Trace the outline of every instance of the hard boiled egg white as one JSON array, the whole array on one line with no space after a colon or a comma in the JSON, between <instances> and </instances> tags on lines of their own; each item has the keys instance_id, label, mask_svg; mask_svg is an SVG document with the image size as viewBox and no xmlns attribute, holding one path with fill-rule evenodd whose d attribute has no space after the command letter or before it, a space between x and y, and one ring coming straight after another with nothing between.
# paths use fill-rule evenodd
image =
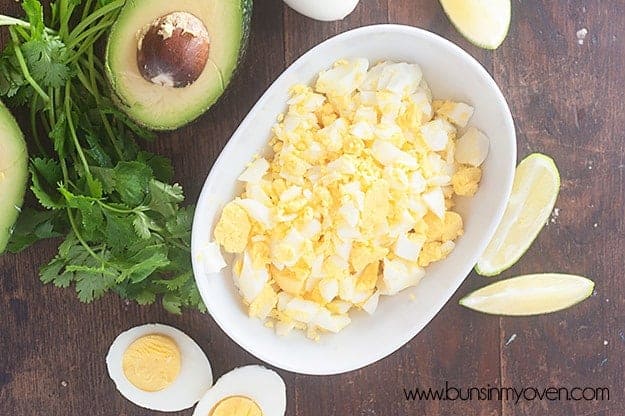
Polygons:
<instances>
[{"instance_id":1,"label":"hard boiled egg white","mask_svg":"<svg viewBox=\"0 0 625 416\"><path fill-rule=\"evenodd\" d=\"M284 416L286 409L286 387L281 377L275 372L260 366L253 365L235 369L221 377L216 383L202 398L195 409L193 416Z\"/></svg>"},{"instance_id":2,"label":"hard boiled egg white","mask_svg":"<svg viewBox=\"0 0 625 416\"><path fill-rule=\"evenodd\" d=\"M323 21L330 21L341 20L351 13L360 1L358 0L285 0L285 3L298 12L313 19Z\"/></svg>"},{"instance_id":3,"label":"hard boiled egg white","mask_svg":"<svg viewBox=\"0 0 625 416\"><path fill-rule=\"evenodd\" d=\"M113 342L106 357L106 361L109 375L122 395L129 400L139 406L157 411L178 411L192 407L212 385L213 378L210 363L201 348L188 336L176 328L159 324L149 324L136 327L120 334Z\"/></svg>"}]
</instances>

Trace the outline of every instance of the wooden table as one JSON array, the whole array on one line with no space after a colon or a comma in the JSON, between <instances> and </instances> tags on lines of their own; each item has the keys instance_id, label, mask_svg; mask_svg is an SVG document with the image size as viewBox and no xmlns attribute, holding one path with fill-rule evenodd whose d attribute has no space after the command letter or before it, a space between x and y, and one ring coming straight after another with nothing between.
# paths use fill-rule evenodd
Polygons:
<instances>
[{"instance_id":1,"label":"wooden table","mask_svg":"<svg viewBox=\"0 0 625 416\"><path fill-rule=\"evenodd\" d=\"M509 102L517 126L519 157L535 151L553 155L562 173L562 189L556 206L560 209L522 260L503 276L545 271L573 272L590 276L597 282L596 294L583 304L563 312L547 316L515 319L491 317L466 310L457 305L458 298L490 281L472 274L436 318L414 339L391 356L362 370L331 377L309 377L281 371L288 387L288 415L309 416L398 415L469 416L473 415L556 416L621 416L625 414L625 250L625 98L625 2L593 0L514 0L512 28L504 45L494 52L480 50L461 38L448 21L436 0L364 0L345 22L317 23L287 9L277 0L257 0L248 55L226 97L197 123L160 138L151 148L173 159L179 180L185 187L190 202L195 200L214 159L249 109L281 71L309 48L331 36L365 24L393 22L427 28L461 45L481 62L495 78ZM56 244L50 241L20 255L0 257L0 414L22 416L47 415L151 415L122 398L108 378L104 358L110 343L119 332L137 324L161 322L177 326L195 338L210 357L216 378L237 366L259 362L232 342L207 315L192 312L177 318L157 307L142 307L126 303L112 295L88 306L78 302L74 292L40 284L36 269L54 255ZM610 401L462 401L406 401L403 388L445 386L445 382L461 388L497 386L524 387L610 387ZM0 0L0 11L18 15L20 6L12 0ZM589 31L582 44L575 33L584 27Z\"/></svg>"}]
</instances>

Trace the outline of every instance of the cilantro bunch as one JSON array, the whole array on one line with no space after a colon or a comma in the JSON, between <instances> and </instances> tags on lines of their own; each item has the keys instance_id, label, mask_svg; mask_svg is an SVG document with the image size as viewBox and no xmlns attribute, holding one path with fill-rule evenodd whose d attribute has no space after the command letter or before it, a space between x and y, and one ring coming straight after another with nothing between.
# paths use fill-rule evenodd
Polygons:
<instances>
[{"instance_id":1,"label":"cilantro bunch","mask_svg":"<svg viewBox=\"0 0 625 416\"><path fill-rule=\"evenodd\" d=\"M153 139L152 134L138 126L115 108L110 87L104 76L104 66L97 53L97 46L115 21L126 0L58 0L52 3L46 21L42 4L36 0L24 0L22 5L27 21L0 15L0 26L8 26L10 40L0 56L0 97L11 107L28 107L29 132L37 151L30 164L31 189L41 208L23 209L8 249L15 253L42 239L63 237L56 257L40 270L41 281L61 287L74 286L81 301L90 302L111 291L140 304L150 304L159 299L168 311L179 314L185 308L205 310L194 282L190 258L190 231L193 214L193 207L181 208L184 198L182 187L172 183L173 170L168 159L140 150L137 139Z\"/></svg>"}]
</instances>

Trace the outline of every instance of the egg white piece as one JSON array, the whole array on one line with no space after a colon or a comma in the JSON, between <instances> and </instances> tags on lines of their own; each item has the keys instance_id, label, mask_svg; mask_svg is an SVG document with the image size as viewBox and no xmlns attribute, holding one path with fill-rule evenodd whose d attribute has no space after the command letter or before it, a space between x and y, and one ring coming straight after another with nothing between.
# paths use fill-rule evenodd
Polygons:
<instances>
[{"instance_id":1,"label":"egg white piece","mask_svg":"<svg viewBox=\"0 0 625 416\"><path fill-rule=\"evenodd\" d=\"M108 372L110 377L114 382L118 391L127 399L137 405L148 409L167 412L173 412L188 409L198 402L207 390L211 387L213 380L211 365L208 359L196 342L183 332L173 327L160 324L147 324L130 329L120 334L112 343L106 358ZM175 381L162 390L154 392L144 391L136 387L126 378L122 366L123 357L125 352L132 343L138 339L149 335L163 335L172 339L177 345L180 352L181 362L180 371Z\"/></svg>"},{"instance_id":2,"label":"egg white piece","mask_svg":"<svg viewBox=\"0 0 625 416\"><path fill-rule=\"evenodd\" d=\"M266 159L262 158L258 158L248 166L244 172L239 176L238 180L244 182L248 182L257 183L261 181L263 177L267 172L270 166Z\"/></svg>"},{"instance_id":3,"label":"egg white piece","mask_svg":"<svg viewBox=\"0 0 625 416\"><path fill-rule=\"evenodd\" d=\"M455 155L456 160L460 163L467 164L476 167L480 166L485 160L489 152L490 140L484 133L474 127L470 127L462 137L458 140Z\"/></svg>"},{"instance_id":4,"label":"egg white piece","mask_svg":"<svg viewBox=\"0 0 625 416\"><path fill-rule=\"evenodd\" d=\"M255 402L261 410L264 416L284 416L286 409L286 387L284 381L276 372L257 365L251 365L232 370L218 379L216 383L202 398L195 409L193 416L208 416L218 403L230 397L236 396L248 398Z\"/></svg>"},{"instance_id":5,"label":"egg white piece","mask_svg":"<svg viewBox=\"0 0 625 416\"><path fill-rule=\"evenodd\" d=\"M198 260L202 261L204 265L204 269L206 274L208 275L220 272L224 268L228 265L227 264L221 252L220 245L215 242L208 242L198 255Z\"/></svg>"},{"instance_id":6,"label":"egg white piece","mask_svg":"<svg viewBox=\"0 0 625 416\"><path fill-rule=\"evenodd\" d=\"M286 4L301 14L313 19L323 21L330 21L341 20L351 13L352 13L359 2L359 0L342 0L338 1L334 0L284 0Z\"/></svg>"},{"instance_id":7,"label":"egg white piece","mask_svg":"<svg viewBox=\"0 0 625 416\"><path fill-rule=\"evenodd\" d=\"M269 279L269 274L266 268L258 269L254 269L253 264L253 260L247 251L243 255L241 272L240 276L235 276L235 282L241 294L246 302L251 303L260 293Z\"/></svg>"}]
</instances>

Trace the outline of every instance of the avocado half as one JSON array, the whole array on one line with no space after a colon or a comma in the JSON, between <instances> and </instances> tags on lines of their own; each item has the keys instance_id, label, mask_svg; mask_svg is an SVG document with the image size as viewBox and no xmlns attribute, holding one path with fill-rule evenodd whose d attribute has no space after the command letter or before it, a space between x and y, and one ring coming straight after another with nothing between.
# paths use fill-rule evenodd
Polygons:
<instances>
[{"instance_id":1,"label":"avocado half","mask_svg":"<svg viewBox=\"0 0 625 416\"><path fill-rule=\"evenodd\" d=\"M173 130L193 121L211 107L223 93L231 80L244 53L249 33L252 4L252 0L128 0L111 30L106 50L106 71L120 106L130 117L143 126L155 130ZM148 28L158 19L176 12L188 13L200 20L208 31L209 45L208 57L205 65L194 82L182 87L156 84L143 76L139 68L137 52L141 45L148 48L142 38Z\"/></svg>"},{"instance_id":2,"label":"avocado half","mask_svg":"<svg viewBox=\"0 0 625 416\"><path fill-rule=\"evenodd\" d=\"M22 133L16 121L6 107L0 101L0 253L4 252L11 235L13 226L19 215L26 188L28 176L28 156L26 144Z\"/></svg>"}]
</instances>

